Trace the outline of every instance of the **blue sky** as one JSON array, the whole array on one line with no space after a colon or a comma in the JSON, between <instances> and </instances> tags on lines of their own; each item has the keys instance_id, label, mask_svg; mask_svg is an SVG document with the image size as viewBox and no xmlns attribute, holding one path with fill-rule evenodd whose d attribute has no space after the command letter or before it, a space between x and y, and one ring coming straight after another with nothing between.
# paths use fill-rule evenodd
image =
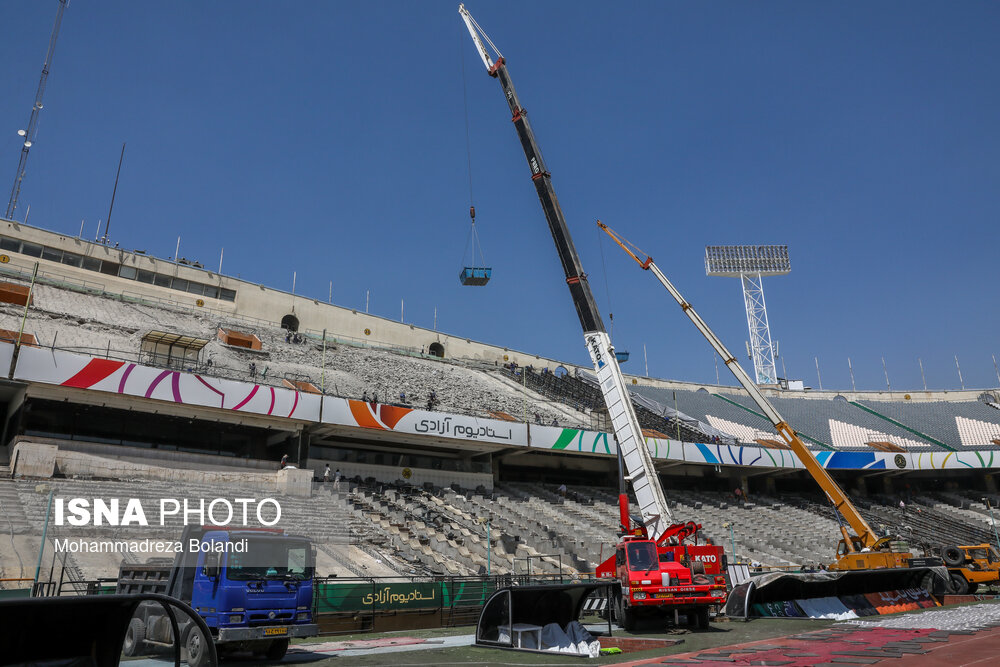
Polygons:
<instances>
[{"instance_id":1,"label":"blue sky","mask_svg":"<svg viewBox=\"0 0 1000 667\"><path fill-rule=\"evenodd\" d=\"M825 388L849 388L848 356L859 388L885 388L881 359L885 356L893 389L920 388L919 357L931 388L959 388L954 356L958 354L966 387L998 386L990 354L1000 354L998 292L1000 185L1000 6L995 3L631 2L470 2L467 6L504 54L537 136L603 315L613 311L615 344L633 354L625 370L642 374L644 343L652 376L715 382L714 355L658 284L597 233L594 220L602 219L651 254L734 352L743 350L747 332L738 280L704 276L705 244L786 243L790 249L793 273L765 281L769 318L789 375L817 387L814 357L818 357ZM167 258L181 236L181 255L215 267L224 246L224 271L286 290L297 272L297 292L326 300L331 280L335 304L362 309L369 289L372 313L397 319L404 299L406 322L430 327L436 306L442 331L578 362L587 358L575 313L498 83L486 75L456 10L456 1L439 2L72 3L65 16L18 210L32 206L28 223L76 235L83 219L89 238L106 216L122 141L129 142L110 231L114 241ZM19 156L17 129L26 126L56 7L56 0L6 0L0 6L6 36L0 43L0 185L7 197ZM462 288L458 281L468 229L469 194L463 97L463 57L470 123L473 189L482 243L495 277L486 288Z\"/></svg>"}]
</instances>

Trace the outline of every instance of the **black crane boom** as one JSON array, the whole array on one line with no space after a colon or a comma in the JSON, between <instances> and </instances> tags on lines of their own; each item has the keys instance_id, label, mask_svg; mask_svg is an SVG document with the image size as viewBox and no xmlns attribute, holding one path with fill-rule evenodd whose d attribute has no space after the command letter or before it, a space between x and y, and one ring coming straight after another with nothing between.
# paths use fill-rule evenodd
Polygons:
<instances>
[{"instance_id":1,"label":"black crane boom","mask_svg":"<svg viewBox=\"0 0 1000 667\"><path fill-rule=\"evenodd\" d=\"M489 71L490 75L499 79L512 114L512 119L528 163L533 181L566 276L566 280L584 332L604 332L605 328L573 242L551 180L551 175L546 166L526 113L518 98L504 60L501 56Z\"/></svg>"}]
</instances>

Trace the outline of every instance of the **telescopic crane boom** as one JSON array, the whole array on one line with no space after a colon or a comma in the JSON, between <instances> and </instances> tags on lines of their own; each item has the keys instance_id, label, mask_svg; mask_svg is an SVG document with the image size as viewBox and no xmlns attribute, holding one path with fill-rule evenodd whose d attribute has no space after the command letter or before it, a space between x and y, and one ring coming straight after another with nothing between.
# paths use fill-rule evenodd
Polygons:
<instances>
[{"instance_id":1,"label":"telescopic crane boom","mask_svg":"<svg viewBox=\"0 0 1000 667\"><path fill-rule=\"evenodd\" d=\"M621 237L599 220L596 224L611 237L642 269L650 271L667 290L699 331L721 357L729 369L765 415L772 423L780 436L804 464L807 470L818 483L836 509L847 521L856 535L849 535L846 528L841 524L841 530L848 553L855 553L859 548L873 550L882 546L888 540L877 536L842 489L815 457L785 420L770 403L718 337L709 327L650 257L633 244Z\"/></svg>"},{"instance_id":2,"label":"telescopic crane boom","mask_svg":"<svg viewBox=\"0 0 1000 667\"><path fill-rule=\"evenodd\" d=\"M512 119L531 172L531 177L540 201L566 277L566 281L583 330L588 351L594 364L616 437L627 480L631 482L647 533L655 538L664 534L673 522L648 451L608 334L605 329L552 184L550 175L524 109L519 100L506 67L503 56L462 4L459 12L467 27L488 73L499 80L512 115ZM628 517L623 515L623 529L629 530ZM496 55L495 61L486 43Z\"/></svg>"}]
</instances>

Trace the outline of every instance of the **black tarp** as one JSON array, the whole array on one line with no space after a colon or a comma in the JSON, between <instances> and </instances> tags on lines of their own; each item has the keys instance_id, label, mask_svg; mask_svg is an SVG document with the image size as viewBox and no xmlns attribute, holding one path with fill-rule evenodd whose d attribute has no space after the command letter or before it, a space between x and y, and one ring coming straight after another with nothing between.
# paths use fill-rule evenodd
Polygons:
<instances>
[{"instance_id":1,"label":"black tarp","mask_svg":"<svg viewBox=\"0 0 1000 667\"><path fill-rule=\"evenodd\" d=\"M512 586L499 589L488 599L482 610L476 632L476 644L490 646L513 647L512 627L518 624L526 624L542 627L553 622L564 628L572 621L579 619L585 600L594 592L603 597L609 593L613 582L587 582L589 583Z\"/></svg>"},{"instance_id":2,"label":"black tarp","mask_svg":"<svg viewBox=\"0 0 1000 667\"><path fill-rule=\"evenodd\" d=\"M745 618L751 615L751 606L756 603L780 602L791 600L845 596L911 588L923 588L934 594L946 592L948 573L945 567L915 567L910 568L890 568L850 571L827 571L811 573L792 573L778 572L761 575L733 588L728 597L725 612L730 618Z\"/></svg>"}]
</instances>

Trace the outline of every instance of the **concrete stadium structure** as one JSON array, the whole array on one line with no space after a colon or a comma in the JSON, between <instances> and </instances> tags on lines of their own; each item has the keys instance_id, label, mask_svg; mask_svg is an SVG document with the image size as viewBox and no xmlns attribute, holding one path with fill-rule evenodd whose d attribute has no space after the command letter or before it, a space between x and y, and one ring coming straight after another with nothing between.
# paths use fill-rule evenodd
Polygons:
<instances>
[{"instance_id":1,"label":"concrete stadium structure","mask_svg":"<svg viewBox=\"0 0 1000 667\"><path fill-rule=\"evenodd\" d=\"M585 369L565 362L396 322L218 274L182 260L174 262L0 220L0 398L6 415L0 452L0 505L7 517L11 549L0 549L0 578L21 576L38 555L47 494L153 498L168 491L187 496L268 491L288 506L288 528L309 535L319 546L319 570L348 577L432 572L452 575L515 571L533 561L535 570L591 571L615 544L615 441L603 428L603 404ZM991 539L985 498L997 501L995 475L1000 468L1000 392L787 392L767 390L823 463L855 496L873 524L926 544L931 525L937 542ZM733 388L629 376L647 443L678 516L703 522L705 535L725 544L731 556L779 565L824 562L833 556L837 526L811 481L750 402ZM73 556L51 567L51 576L78 582L114 574L114 558ZM327 463L346 477L340 489L317 481ZM902 494L922 512L902 515L893 510ZM739 485L751 500L734 506L730 492ZM286 454L297 469L277 472L277 462ZM570 487L566 498L554 491L562 482ZM566 368L565 377L538 370ZM139 539L139 534L122 531L119 539ZM27 294L37 261L37 281Z\"/></svg>"}]
</instances>

